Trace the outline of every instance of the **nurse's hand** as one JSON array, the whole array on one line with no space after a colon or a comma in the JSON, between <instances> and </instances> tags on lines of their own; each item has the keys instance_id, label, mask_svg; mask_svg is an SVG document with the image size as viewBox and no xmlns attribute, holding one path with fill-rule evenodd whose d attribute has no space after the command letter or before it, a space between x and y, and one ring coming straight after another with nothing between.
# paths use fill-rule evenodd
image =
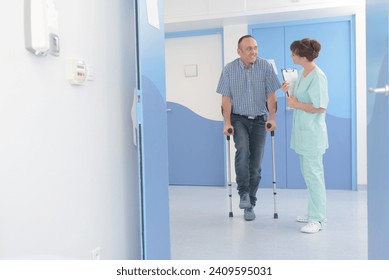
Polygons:
<instances>
[{"instance_id":1,"label":"nurse's hand","mask_svg":"<svg viewBox=\"0 0 389 280\"><path fill-rule=\"evenodd\" d=\"M286 94L288 92L289 88L290 85L288 81L283 81L282 86L281 84L281 88Z\"/></svg>"},{"instance_id":2,"label":"nurse's hand","mask_svg":"<svg viewBox=\"0 0 389 280\"><path fill-rule=\"evenodd\" d=\"M297 108L299 102L298 101L296 97L294 96L290 96L286 97L287 99L288 106L292 108Z\"/></svg>"}]
</instances>

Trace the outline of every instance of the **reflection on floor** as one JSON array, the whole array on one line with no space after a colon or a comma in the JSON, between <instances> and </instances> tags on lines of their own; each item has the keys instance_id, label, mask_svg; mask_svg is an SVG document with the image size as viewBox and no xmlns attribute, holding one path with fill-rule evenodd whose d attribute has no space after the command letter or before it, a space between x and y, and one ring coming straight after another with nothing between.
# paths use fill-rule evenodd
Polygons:
<instances>
[{"instance_id":1,"label":"reflection on floor","mask_svg":"<svg viewBox=\"0 0 389 280\"><path fill-rule=\"evenodd\" d=\"M327 213L328 221L327 228L315 234L301 234L299 230L302 224L295 222L295 216L305 214L307 203L307 190L281 189L277 191L276 202L279 218L274 220L274 198L272 189L258 189L258 204L255 208L256 220L249 222L243 220L243 211L238 208L239 198L235 189L233 189L233 218L229 218L229 199L226 187L208 187L170 186L171 259L200 260L210 259L218 260L227 259L300 260L310 259L317 260L367 260L367 193L365 189L357 191L337 190L327 190Z\"/></svg>"}]
</instances>

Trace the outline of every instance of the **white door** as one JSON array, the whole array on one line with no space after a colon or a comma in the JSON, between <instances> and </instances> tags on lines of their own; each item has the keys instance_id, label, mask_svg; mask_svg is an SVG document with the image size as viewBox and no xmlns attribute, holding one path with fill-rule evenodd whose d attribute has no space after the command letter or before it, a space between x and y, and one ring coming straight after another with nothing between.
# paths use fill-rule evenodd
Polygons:
<instances>
[{"instance_id":1,"label":"white door","mask_svg":"<svg viewBox=\"0 0 389 280\"><path fill-rule=\"evenodd\" d=\"M201 35L169 38L165 39L166 90L167 94L169 163L169 185L201 185L210 186L214 185L225 186L223 121L220 108L221 104L221 96L215 92L222 68L222 41L221 34L211 34L209 35Z\"/></svg>"},{"instance_id":2,"label":"white door","mask_svg":"<svg viewBox=\"0 0 389 280\"><path fill-rule=\"evenodd\" d=\"M389 95L388 46L389 2L386 0L366 0L366 13L367 31L366 35L367 45L367 85L369 89L367 95L367 164L368 168L367 172L368 192L368 259L389 259Z\"/></svg>"}]
</instances>

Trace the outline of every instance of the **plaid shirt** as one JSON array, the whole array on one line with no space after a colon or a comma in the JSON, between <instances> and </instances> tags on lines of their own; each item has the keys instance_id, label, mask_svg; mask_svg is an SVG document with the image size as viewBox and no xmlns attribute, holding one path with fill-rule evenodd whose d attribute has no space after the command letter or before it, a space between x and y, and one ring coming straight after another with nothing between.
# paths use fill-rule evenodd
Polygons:
<instances>
[{"instance_id":1,"label":"plaid shirt","mask_svg":"<svg viewBox=\"0 0 389 280\"><path fill-rule=\"evenodd\" d=\"M232 98L233 113L248 116L254 116L263 115L267 113L266 105L267 95L279 89L281 85L275 73L271 64L266 59L257 58L250 68L246 68L239 57L225 66L222 72L216 91L224 96L228 96Z\"/></svg>"}]
</instances>

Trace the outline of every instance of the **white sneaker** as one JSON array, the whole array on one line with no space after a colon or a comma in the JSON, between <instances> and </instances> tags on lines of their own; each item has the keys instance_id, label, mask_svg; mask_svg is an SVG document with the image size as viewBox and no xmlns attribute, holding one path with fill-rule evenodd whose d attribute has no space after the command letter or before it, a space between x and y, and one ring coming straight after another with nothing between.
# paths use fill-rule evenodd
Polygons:
<instances>
[{"instance_id":1,"label":"white sneaker","mask_svg":"<svg viewBox=\"0 0 389 280\"><path fill-rule=\"evenodd\" d=\"M306 216L297 216L296 219L297 222L303 223L307 223L308 221L308 217Z\"/></svg>"},{"instance_id":2,"label":"white sneaker","mask_svg":"<svg viewBox=\"0 0 389 280\"><path fill-rule=\"evenodd\" d=\"M311 221L306 225L301 228L300 231L304 233L315 233L319 232L322 228L320 223L316 221Z\"/></svg>"}]
</instances>

